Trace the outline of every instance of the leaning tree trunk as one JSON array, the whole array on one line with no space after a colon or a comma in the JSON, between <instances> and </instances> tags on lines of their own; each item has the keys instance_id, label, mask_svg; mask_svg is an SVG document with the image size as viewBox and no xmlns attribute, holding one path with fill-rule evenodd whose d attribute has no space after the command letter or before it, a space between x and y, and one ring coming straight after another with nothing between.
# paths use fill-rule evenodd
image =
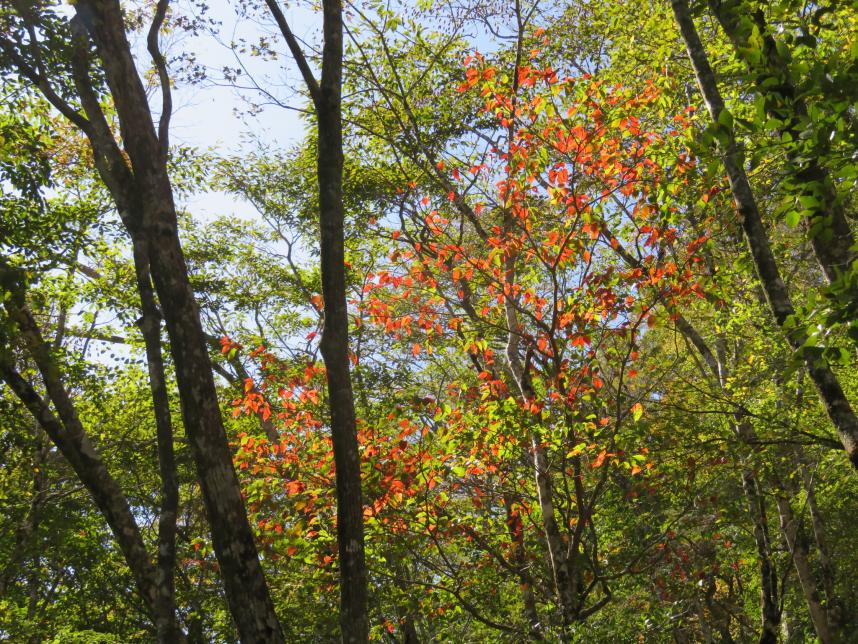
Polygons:
<instances>
[{"instance_id":1,"label":"leaning tree trunk","mask_svg":"<svg viewBox=\"0 0 858 644\"><path fill-rule=\"evenodd\" d=\"M778 133L782 139L796 142L787 149L792 180L800 190L800 196L806 204L811 204L806 224L813 252L828 282L833 282L848 269L856 256L853 248L855 241L832 177L814 149L809 156L807 151L798 147L809 118L807 104L797 91L789 70L789 61L782 56L760 10L752 10L744 0L708 0L709 7L733 45L737 56L744 61L753 75L756 91L763 99L767 115L782 123ZM760 48L749 46L750 26L758 28L764 45ZM752 50L757 58L749 55Z\"/></svg>"},{"instance_id":2,"label":"leaning tree trunk","mask_svg":"<svg viewBox=\"0 0 858 644\"><path fill-rule=\"evenodd\" d=\"M98 169L120 206L132 196L141 211L120 212L133 238L143 240L147 247L152 278L163 312L174 360L184 423L195 463L229 606L243 643L284 641L267 587L232 460L215 387L206 340L179 239L177 216L167 169L166 122L162 117L160 138L153 125L147 96L137 72L126 35L122 11L118 0L79 0L75 5L76 19L95 41L119 121L125 150L130 160L130 170L116 157L115 142L89 135L100 164ZM94 105L87 111L92 123L103 118ZM78 78L79 88L87 79ZM163 12L165 1L158 5Z\"/></svg>"},{"instance_id":3,"label":"leaning tree trunk","mask_svg":"<svg viewBox=\"0 0 858 644\"><path fill-rule=\"evenodd\" d=\"M752 256L758 277L764 290L769 307L777 323L784 331L790 346L797 351L803 346L807 338L805 330L794 319L795 311L785 284L782 279L748 178L741 163L741 156L732 127L725 126L721 117L726 110L711 67L691 17L687 0L672 0L673 12L692 64L699 87L712 120L724 133L726 143L721 148L721 155L746 241ZM806 366L821 399L854 468L858 469L858 420L836 376L826 364L807 355Z\"/></svg>"}]
</instances>

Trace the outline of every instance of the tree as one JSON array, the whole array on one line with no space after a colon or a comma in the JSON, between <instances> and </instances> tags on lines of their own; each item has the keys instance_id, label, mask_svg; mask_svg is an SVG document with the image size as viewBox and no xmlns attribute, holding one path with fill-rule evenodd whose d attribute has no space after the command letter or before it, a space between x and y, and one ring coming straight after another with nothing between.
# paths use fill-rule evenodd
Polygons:
<instances>
[{"instance_id":1,"label":"tree","mask_svg":"<svg viewBox=\"0 0 858 644\"><path fill-rule=\"evenodd\" d=\"M159 3L147 43L161 82L162 110L157 130L151 119L147 98L127 41L122 13L117 2L77 3L75 20L65 22L46 7L21 5L4 17L12 27L2 42L5 65L42 92L48 102L86 135L98 170L133 241L147 334L152 340L157 329L152 299L148 291L148 265L171 339L185 427L191 442L227 592L239 630L247 641L279 641L279 627L258 560L224 432L204 336L179 241L175 208L166 165L169 151L168 131L171 108L170 87L164 58L158 50L158 35L167 10L167 2ZM94 43L119 122L124 150L120 149L98 99L99 88L91 77L93 54L90 43ZM153 392L161 389L157 356L150 355ZM62 88L58 94L49 76L52 64L57 65ZM166 418L161 416L165 456L168 451ZM72 87L80 106L72 105L64 96ZM167 479L167 508L173 503L174 488ZM171 575L163 575L161 582L169 584Z\"/></svg>"},{"instance_id":2,"label":"tree","mask_svg":"<svg viewBox=\"0 0 858 644\"><path fill-rule=\"evenodd\" d=\"M320 12L274 4L237 6L235 39L202 8L87 2L75 7L77 33L50 7L5 11L0 152L0 249L4 270L0 412L0 632L17 641L268 641L238 621L219 538L206 519L207 493L197 465L201 435L187 421L204 398L217 413L250 544L283 640L663 642L847 640L855 629L854 470L848 457L848 411L858 391L853 338L854 126L855 16L844 7L766 3L519 3L325 4ZM219 78L252 103L242 122L252 128L265 104L297 107L308 119L300 140L285 147L256 131L238 150L166 145L169 117L158 119L116 68L129 41L142 87L155 104L176 85L194 93ZM200 218L190 198L212 189L240 199ZM222 74L203 70L208 37L236 58ZM284 54L297 62L298 85L278 85L270 62ZM187 366L201 345L207 391L188 391ZM101 149L68 116L104 125ZM174 302L179 282L195 308L192 325ZM285 16L319 21L318 49L304 28ZM197 35L160 51L176 29ZM362 537L362 551L349 551L349 535Z\"/></svg>"}]
</instances>

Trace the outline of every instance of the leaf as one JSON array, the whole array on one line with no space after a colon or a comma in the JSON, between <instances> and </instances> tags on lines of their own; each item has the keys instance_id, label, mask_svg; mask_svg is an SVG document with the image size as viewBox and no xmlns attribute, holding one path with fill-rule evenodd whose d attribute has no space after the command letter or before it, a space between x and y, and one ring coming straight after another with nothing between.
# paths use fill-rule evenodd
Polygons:
<instances>
[{"instance_id":1,"label":"leaf","mask_svg":"<svg viewBox=\"0 0 858 644\"><path fill-rule=\"evenodd\" d=\"M800 212L794 209L787 211L785 218L787 225L791 227L796 227L800 220Z\"/></svg>"},{"instance_id":2,"label":"leaf","mask_svg":"<svg viewBox=\"0 0 858 644\"><path fill-rule=\"evenodd\" d=\"M632 415L634 422L638 422L642 416L644 410L642 404L638 402L633 405L631 409Z\"/></svg>"}]
</instances>

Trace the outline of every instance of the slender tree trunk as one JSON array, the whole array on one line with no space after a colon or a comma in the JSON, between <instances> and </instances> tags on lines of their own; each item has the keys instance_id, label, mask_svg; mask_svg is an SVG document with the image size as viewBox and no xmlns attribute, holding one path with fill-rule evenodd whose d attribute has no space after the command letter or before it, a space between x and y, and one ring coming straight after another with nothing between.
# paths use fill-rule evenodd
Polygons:
<instances>
[{"instance_id":1,"label":"slender tree trunk","mask_svg":"<svg viewBox=\"0 0 858 644\"><path fill-rule=\"evenodd\" d=\"M326 367L334 457L336 469L338 546L340 561L340 624L344 642L364 642L368 639L367 586L363 528L363 509L353 389L351 384L344 247L342 93L343 41L343 13L341 0L323 0L323 43L321 81L317 82L297 40L276 0L265 0L298 66L314 104L318 126L317 174L319 190L322 292L324 300L324 328L320 347Z\"/></svg>"},{"instance_id":2,"label":"slender tree trunk","mask_svg":"<svg viewBox=\"0 0 858 644\"><path fill-rule=\"evenodd\" d=\"M749 181L741 163L741 155L731 127L725 127L721 121L721 116L725 109L713 72L689 12L687 0L672 0L672 8L708 110L713 121L725 132L727 142L720 151L745 237L770 309L778 325L782 327L792 348L798 351L804 344L807 335L800 324L793 323L795 311L785 284L780 275ZM836 376L827 365L808 356L806 360L807 369L854 468L858 469L858 419L851 407Z\"/></svg>"},{"instance_id":3,"label":"slender tree trunk","mask_svg":"<svg viewBox=\"0 0 858 644\"><path fill-rule=\"evenodd\" d=\"M830 644L833 640L826 613L822 603L809 561L809 551L806 536L800 522L794 515L792 508L788 499L779 494L776 499L780 517L780 525L782 534L793 561L802 591L804 595L813 627L821 644Z\"/></svg>"},{"instance_id":4,"label":"slender tree trunk","mask_svg":"<svg viewBox=\"0 0 858 644\"><path fill-rule=\"evenodd\" d=\"M750 514L754 524L753 529L760 569L761 593L761 618L762 622L759 640L760 644L776 644L778 640L779 625L781 618L778 597L778 586L777 571L771 559L771 544L764 498L761 493L756 478L746 469L742 475L742 483Z\"/></svg>"},{"instance_id":5,"label":"slender tree trunk","mask_svg":"<svg viewBox=\"0 0 858 644\"><path fill-rule=\"evenodd\" d=\"M320 212L322 286L325 317L321 347L326 369L336 472L338 542L341 573L341 605L340 624L343 641L356 643L368 641L367 578L364 549L363 512L360 470L360 458L356 434L356 417L350 371L349 337L344 248L343 157L341 101L343 44L342 5L340 0L323 0L323 25L324 39L321 80L315 104L318 123L318 151L317 164Z\"/></svg>"},{"instance_id":6,"label":"slender tree trunk","mask_svg":"<svg viewBox=\"0 0 858 644\"><path fill-rule=\"evenodd\" d=\"M766 506L766 501L759 478L753 468L750 455L743 458L741 476L742 486L752 523L760 572L761 629L760 642L776 642L781 618L780 598L783 591L779 594L778 572L774 558ZM722 394L729 397L728 380L730 369L727 362L727 350L724 335L718 335L715 342L715 357L714 364L717 368L713 373L719 384ZM735 413L731 423L731 428L734 434L750 451L758 442L756 432L752 423L743 413Z\"/></svg>"},{"instance_id":7,"label":"slender tree trunk","mask_svg":"<svg viewBox=\"0 0 858 644\"><path fill-rule=\"evenodd\" d=\"M133 254L139 294L141 298L142 317L137 321L143 335L147 359L147 365L156 426L157 448L161 482L161 505L158 524L157 560L156 575L157 597L155 621L158 640L164 644L183 641L184 633L179 629L175 618L176 612L174 572L176 563L176 525L178 513L179 493L174 454L173 429L161 344L161 316L156 304L149 271L149 262L145 242L138 238L133 241Z\"/></svg>"},{"instance_id":8,"label":"slender tree trunk","mask_svg":"<svg viewBox=\"0 0 858 644\"><path fill-rule=\"evenodd\" d=\"M244 644L283 642L283 636L270 598L246 512L221 416L206 340L179 240L177 218L167 168L166 131L162 131L160 141L153 124L145 91L138 75L126 36L122 13L118 0L79 0L75 5L77 17L95 41L116 108L125 149L131 162L134 195L142 207L141 212L121 212L132 236L144 240L147 246L152 278L162 307L173 355L184 423L200 482L216 555L219 563L231 612ZM129 181L118 182L108 166L105 172L107 185L121 186ZM113 189L120 209L129 196ZM113 150L95 149L96 155L116 155Z\"/></svg>"},{"instance_id":9,"label":"slender tree trunk","mask_svg":"<svg viewBox=\"0 0 858 644\"><path fill-rule=\"evenodd\" d=\"M824 522L817 502L813 477L809 467L805 453L801 446L796 446L794 451L796 464L801 476L803 488L805 492L817 551L820 578L826 599L825 603L830 627L835 633L839 632L845 622L842 603L836 590L836 571L829 550Z\"/></svg>"},{"instance_id":10,"label":"slender tree trunk","mask_svg":"<svg viewBox=\"0 0 858 644\"><path fill-rule=\"evenodd\" d=\"M566 553L569 549L561 534L555 515L553 481L547 454L543 444L543 439L538 427L534 426L530 431L531 448L538 501L544 534L548 551L548 558L555 590L559 599L564 625L568 626L576 620L580 609L569 559ZM511 297L505 301L508 331L508 342L506 350L507 363L522 400L527 401L533 399L534 395L527 371L519 356L520 332L516 308ZM515 272L514 262L508 258L505 275L506 284L513 284Z\"/></svg>"},{"instance_id":11,"label":"slender tree trunk","mask_svg":"<svg viewBox=\"0 0 858 644\"><path fill-rule=\"evenodd\" d=\"M779 132L782 138L786 135L793 141L798 142L808 120L808 110L804 99L797 94L793 80L790 75L788 62L778 52L777 44L760 10L753 10L742 0L708 0L709 6L734 46L737 56L745 62L752 73L758 94L763 97L768 116L783 123ZM830 174L816 155L807 156L806 150L790 146L788 154L793 179L801 189L801 196L818 205L807 208L813 213L806 222L812 248L825 277L830 283L847 270L855 257L854 246L855 240ZM747 52L751 51L748 41L753 26L757 27L763 40L763 48L752 48L759 57L758 61L750 58Z\"/></svg>"},{"instance_id":12,"label":"slender tree trunk","mask_svg":"<svg viewBox=\"0 0 858 644\"><path fill-rule=\"evenodd\" d=\"M774 561L765 498L758 478L748 462L742 464L742 485L749 511L753 524L753 531L760 566L762 631L760 642L776 641L781 617L778 587L778 576L777 567ZM751 447L757 442L756 432L748 419L738 414L734 419L733 430L736 435L746 446ZM727 367L719 357L722 391L726 392Z\"/></svg>"}]
</instances>

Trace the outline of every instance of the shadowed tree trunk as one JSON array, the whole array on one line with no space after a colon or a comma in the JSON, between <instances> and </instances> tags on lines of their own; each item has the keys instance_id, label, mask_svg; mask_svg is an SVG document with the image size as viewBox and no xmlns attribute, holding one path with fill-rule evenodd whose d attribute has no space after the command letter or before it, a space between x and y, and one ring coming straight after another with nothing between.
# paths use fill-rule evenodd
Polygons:
<instances>
[{"instance_id":1,"label":"shadowed tree trunk","mask_svg":"<svg viewBox=\"0 0 858 644\"><path fill-rule=\"evenodd\" d=\"M161 346L161 316L156 304L149 273L149 264L145 244L141 241L135 241L133 252L136 275L141 302L142 316L137 322L144 338L150 387L156 424L157 448L161 482L161 504L158 525L156 584L158 595L156 609L156 629L159 641L165 643L179 640L184 636L176 629L175 616L176 612L174 571L176 563L176 525L178 513L179 493L174 453L172 420Z\"/></svg>"},{"instance_id":2,"label":"shadowed tree trunk","mask_svg":"<svg viewBox=\"0 0 858 644\"><path fill-rule=\"evenodd\" d=\"M524 548L524 526L518 511L513 507L511 497L507 494L503 494L503 501L507 529L512 547L511 561L517 570L522 596L523 614L528 624L531 638L537 641L543 640L542 630L533 589L533 580L528 572Z\"/></svg>"},{"instance_id":3,"label":"shadowed tree trunk","mask_svg":"<svg viewBox=\"0 0 858 644\"><path fill-rule=\"evenodd\" d=\"M364 548L363 509L354 399L350 372L348 311L347 306L344 246L343 167L343 144L341 99L343 55L343 16L341 0L323 0L323 42L321 80L317 82L276 0L265 0L299 68L313 102L318 125L317 176L318 180L322 292L324 303L324 326L320 348L326 368L333 448L336 472L338 549L340 568L340 625L343 642L367 642L369 631L367 609L367 577Z\"/></svg>"},{"instance_id":4,"label":"shadowed tree trunk","mask_svg":"<svg viewBox=\"0 0 858 644\"><path fill-rule=\"evenodd\" d=\"M62 114L85 134L92 147L96 168L112 196L134 244L143 244L171 343L184 423L201 487L213 541L230 609L244 644L259 642L283 642L281 630L270 598L246 512L220 412L207 346L178 235L177 216L167 169L169 117L172 109L166 63L157 48L158 33L167 9L168 0L159 0L147 44L162 86L162 111L157 130L152 120L147 94L138 74L125 31L123 12L117 0L80 0L74 4L75 17L69 25L72 33L71 68L83 114L54 91L40 61L31 66L18 51L4 42L4 49L23 77L29 79ZM89 76L90 38L94 41L120 126L123 149L119 148L101 107L101 100ZM37 17L26 5L18 12L35 34Z\"/></svg>"},{"instance_id":5,"label":"shadowed tree trunk","mask_svg":"<svg viewBox=\"0 0 858 644\"><path fill-rule=\"evenodd\" d=\"M721 155L744 235L769 307L778 325L783 328L790 346L797 351L805 344L806 332L794 318L795 311L785 284L782 279L750 184L741 162L741 155L732 128L724 125L722 115L726 110L711 67L691 17L687 0L672 0L673 12L711 119L724 134L725 142L721 147ZM805 358L807 369L853 467L858 469L858 419L850 405L836 376L826 364L809 355Z\"/></svg>"}]
</instances>

